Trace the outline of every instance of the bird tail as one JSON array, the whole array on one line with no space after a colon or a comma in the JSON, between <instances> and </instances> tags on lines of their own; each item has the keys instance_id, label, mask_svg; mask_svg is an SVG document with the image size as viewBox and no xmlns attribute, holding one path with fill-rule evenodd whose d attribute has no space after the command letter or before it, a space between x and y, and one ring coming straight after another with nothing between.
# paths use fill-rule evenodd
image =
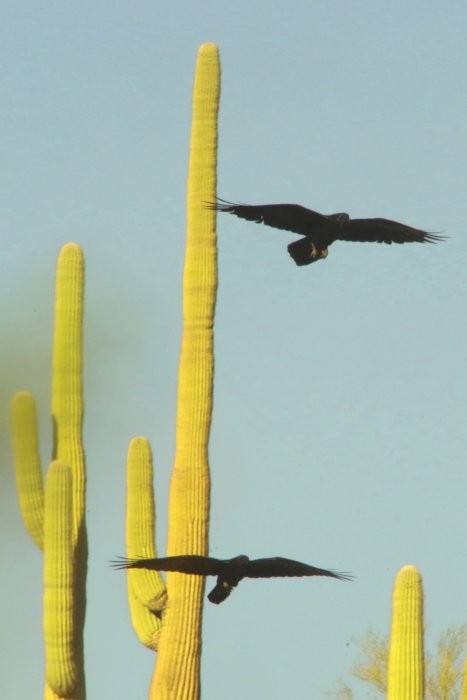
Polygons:
<instances>
[{"instance_id":1,"label":"bird tail","mask_svg":"<svg viewBox=\"0 0 467 700\"><path fill-rule=\"evenodd\" d=\"M219 604L225 600L230 594L233 588L231 585L224 581L225 582L218 582L214 588L210 592L207 596L210 602L215 604Z\"/></svg>"},{"instance_id":2,"label":"bird tail","mask_svg":"<svg viewBox=\"0 0 467 700\"><path fill-rule=\"evenodd\" d=\"M318 260L327 256L327 249L322 250L316 247L308 237L304 237L288 245L288 252L295 262L297 266L301 266L308 265Z\"/></svg>"}]
</instances>

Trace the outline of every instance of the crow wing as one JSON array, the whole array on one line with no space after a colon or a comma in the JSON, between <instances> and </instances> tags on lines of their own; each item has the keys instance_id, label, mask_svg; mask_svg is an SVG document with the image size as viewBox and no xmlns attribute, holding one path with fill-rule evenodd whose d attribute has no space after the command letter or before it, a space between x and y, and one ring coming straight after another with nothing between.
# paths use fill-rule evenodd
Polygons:
<instances>
[{"instance_id":1,"label":"crow wing","mask_svg":"<svg viewBox=\"0 0 467 700\"><path fill-rule=\"evenodd\" d=\"M401 223L381 218L373 219L352 219L345 225L340 228L337 237L340 240L363 242L395 243L418 242L427 242L434 243L443 239L443 237L438 235L414 228Z\"/></svg>"},{"instance_id":2,"label":"crow wing","mask_svg":"<svg viewBox=\"0 0 467 700\"><path fill-rule=\"evenodd\" d=\"M181 555L172 557L148 559L140 558L119 558L119 560L111 562L112 566L117 569L141 568L162 571L168 571L207 576L210 575L217 575L222 571L226 563L218 559L196 555Z\"/></svg>"},{"instance_id":3,"label":"crow wing","mask_svg":"<svg viewBox=\"0 0 467 700\"><path fill-rule=\"evenodd\" d=\"M217 211L231 213L241 218L270 226L278 229L285 230L304 235L312 235L315 227L323 224L329 221L327 216L306 208L300 205L292 204L247 205L232 203L218 198L216 203L207 205Z\"/></svg>"},{"instance_id":4,"label":"crow wing","mask_svg":"<svg viewBox=\"0 0 467 700\"><path fill-rule=\"evenodd\" d=\"M246 570L245 576L251 578L288 577L319 576L326 576L336 578L342 580L352 580L352 576L346 573L322 569L297 561L280 557L269 558L250 560Z\"/></svg>"}]
</instances>

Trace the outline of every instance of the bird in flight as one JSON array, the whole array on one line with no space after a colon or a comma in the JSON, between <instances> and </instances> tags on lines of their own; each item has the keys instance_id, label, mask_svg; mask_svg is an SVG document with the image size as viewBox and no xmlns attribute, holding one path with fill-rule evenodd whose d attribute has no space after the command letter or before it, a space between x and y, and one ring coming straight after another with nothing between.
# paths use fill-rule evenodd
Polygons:
<instances>
[{"instance_id":1,"label":"bird in flight","mask_svg":"<svg viewBox=\"0 0 467 700\"><path fill-rule=\"evenodd\" d=\"M214 203L208 203L209 208L216 211L230 213L244 219L276 228L300 234L304 237L288 245L288 252L298 266L308 265L328 256L328 247L336 240L363 242L393 243L424 242L434 243L444 239L444 237L408 226L397 222L381 218L363 219L352 219L345 213L325 215L295 204L243 205L219 199Z\"/></svg>"},{"instance_id":2,"label":"bird in flight","mask_svg":"<svg viewBox=\"0 0 467 700\"><path fill-rule=\"evenodd\" d=\"M243 578L297 577L312 576L325 576L350 581L353 577L346 573L341 573L315 567L304 563L281 557L264 558L251 560L243 554L230 559L224 560L196 555L182 555L163 558L146 559L142 558L121 558L117 561L110 562L112 566L117 569L141 568L162 571L168 571L205 576L217 576L216 585L208 595L210 602L218 604L224 601Z\"/></svg>"}]
</instances>

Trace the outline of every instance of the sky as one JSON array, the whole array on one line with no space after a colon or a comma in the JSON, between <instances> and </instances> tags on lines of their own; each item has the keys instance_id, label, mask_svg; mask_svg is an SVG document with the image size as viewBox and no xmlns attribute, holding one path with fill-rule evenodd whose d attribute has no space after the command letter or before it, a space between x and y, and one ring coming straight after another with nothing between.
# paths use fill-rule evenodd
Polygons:
<instances>
[{"instance_id":1,"label":"sky","mask_svg":"<svg viewBox=\"0 0 467 700\"><path fill-rule=\"evenodd\" d=\"M467 242L464 223L467 182L466 4L458 0L282 2L106 2L9 2L0 9L0 51L2 70L0 300L3 329L0 350L0 522L1 584L0 677L8 698L41 697L44 677L42 634L42 556L24 529L17 504L9 437L9 402L14 391L30 389L38 401L42 460L46 466L51 451L50 390L55 262L61 245L78 241L86 257L85 356L85 444L88 480L86 513L89 541L85 645L88 698L146 699L155 655L139 644L129 619L125 575L109 568L108 560L125 553L125 455L132 436L147 435L154 450L158 553L165 554L168 489L173 458L185 229L185 200L194 66L199 45L209 41L219 45L222 73L219 131L218 194L225 199L250 203L293 202L327 213L344 211L355 217L386 217L449 237L437 245L390 246L335 242L326 260L298 269L285 248L296 236L222 214L218 216L219 282L215 327L215 397L210 450L212 481L210 551L213 556L285 556L355 574L353 584L326 579L244 581L221 607L205 604L203 628L202 699L324 697L359 657L355 642L371 627L384 635L389 631L391 590L396 573L404 564L416 564L423 577L428 648L444 628L465 623L467 563L465 548L467 337L465 321Z\"/></svg>"}]
</instances>

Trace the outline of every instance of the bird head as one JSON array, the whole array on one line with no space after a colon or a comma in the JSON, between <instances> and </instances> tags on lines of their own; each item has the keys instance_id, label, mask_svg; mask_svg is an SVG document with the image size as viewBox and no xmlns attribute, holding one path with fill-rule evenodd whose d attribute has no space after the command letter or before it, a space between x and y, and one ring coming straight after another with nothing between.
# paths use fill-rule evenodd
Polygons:
<instances>
[{"instance_id":1,"label":"bird head","mask_svg":"<svg viewBox=\"0 0 467 700\"><path fill-rule=\"evenodd\" d=\"M240 555L238 556L233 558L229 560L229 565L231 566L235 566L242 567L246 565L250 561L248 556L244 555Z\"/></svg>"},{"instance_id":2,"label":"bird head","mask_svg":"<svg viewBox=\"0 0 467 700\"><path fill-rule=\"evenodd\" d=\"M342 226L348 223L350 219L349 215L346 213L337 213L329 216L329 220L330 219L334 221L338 224Z\"/></svg>"}]
</instances>

